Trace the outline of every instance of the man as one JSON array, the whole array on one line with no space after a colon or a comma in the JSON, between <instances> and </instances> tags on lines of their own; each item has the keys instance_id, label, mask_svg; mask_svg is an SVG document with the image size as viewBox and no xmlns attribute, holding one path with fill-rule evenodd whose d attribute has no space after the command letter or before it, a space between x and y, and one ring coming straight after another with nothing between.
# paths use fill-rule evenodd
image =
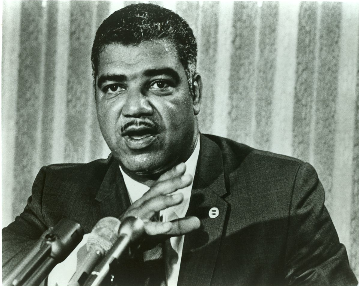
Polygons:
<instances>
[{"instance_id":1,"label":"man","mask_svg":"<svg viewBox=\"0 0 359 286\"><path fill-rule=\"evenodd\" d=\"M313 168L299 160L262 151L219 137L200 134L196 117L200 111L202 77L196 72L196 41L188 24L175 13L152 4L138 4L129 6L114 13L104 21L97 31L92 50L92 59L97 112L102 133L112 153L107 160L99 160L86 164L71 164L47 166L40 171L34 183L32 195L23 213L3 231L3 265L5 274L25 256L27 251L48 227L54 225L63 217L78 221L88 234L100 218L111 216L122 219L134 215L144 220L146 236L144 243L149 249L149 241L158 241L163 251L156 260L163 262L159 268L146 268L156 247L136 254L111 272L115 277L114 284L126 285L217 285L356 285L356 279L349 266L345 248L340 242L324 204L324 191Z\"/></svg>"}]
</instances>

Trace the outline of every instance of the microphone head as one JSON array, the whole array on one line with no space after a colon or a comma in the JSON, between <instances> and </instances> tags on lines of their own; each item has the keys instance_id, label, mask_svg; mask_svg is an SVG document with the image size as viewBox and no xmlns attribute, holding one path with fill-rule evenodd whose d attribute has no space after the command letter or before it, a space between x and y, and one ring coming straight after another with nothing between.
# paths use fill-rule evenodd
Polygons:
<instances>
[{"instance_id":1,"label":"microphone head","mask_svg":"<svg viewBox=\"0 0 359 286\"><path fill-rule=\"evenodd\" d=\"M95 251L102 255L106 254L109 249L111 248L118 237L118 232L120 224L119 218L111 217L105 217L98 221L89 236L86 246L88 251Z\"/></svg>"}]
</instances>

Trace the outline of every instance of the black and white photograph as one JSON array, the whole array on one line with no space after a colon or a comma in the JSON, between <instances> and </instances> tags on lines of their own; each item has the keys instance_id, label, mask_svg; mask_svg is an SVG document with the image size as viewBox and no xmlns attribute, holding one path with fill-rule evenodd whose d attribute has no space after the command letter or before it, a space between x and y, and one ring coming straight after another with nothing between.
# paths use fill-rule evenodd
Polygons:
<instances>
[{"instance_id":1,"label":"black and white photograph","mask_svg":"<svg viewBox=\"0 0 359 286\"><path fill-rule=\"evenodd\" d=\"M1 127L2 285L11 286L356 286L359 278L359 1L165 1L69 0L2 0L1 79Z\"/></svg>"}]
</instances>

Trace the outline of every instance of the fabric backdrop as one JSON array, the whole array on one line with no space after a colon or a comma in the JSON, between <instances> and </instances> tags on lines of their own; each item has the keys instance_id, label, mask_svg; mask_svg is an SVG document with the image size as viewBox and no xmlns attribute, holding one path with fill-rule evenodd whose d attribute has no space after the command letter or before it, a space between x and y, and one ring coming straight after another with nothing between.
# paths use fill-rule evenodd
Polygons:
<instances>
[{"instance_id":1,"label":"fabric backdrop","mask_svg":"<svg viewBox=\"0 0 359 286\"><path fill-rule=\"evenodd\" d=\"M201 131L231 138L254 147L297 157L314 165L326 190L326 203L342 242L346 245L352 267L359 277L359 88L358 71L359 3L309 2L185 2L164 1L156 3L176 11L185 18L193 29L199 44L198 68L203 77L204 84L203 103L199 119ZM108 155L109 151L101 136L96 117L90 63L90 50L96 28L110 12L134 2L112 1L20 1L8 0L3 3L2 91L2 186L3 226L7 225L23 208L30 193L33 180L42 165L65 162L85 162Z\"/></svg>"}]
</instances>

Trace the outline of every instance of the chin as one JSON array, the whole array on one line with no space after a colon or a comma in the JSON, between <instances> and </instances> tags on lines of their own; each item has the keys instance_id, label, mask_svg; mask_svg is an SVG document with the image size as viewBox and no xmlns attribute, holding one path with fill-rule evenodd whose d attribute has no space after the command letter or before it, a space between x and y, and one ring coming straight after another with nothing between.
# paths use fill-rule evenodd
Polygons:
<instances>
[{"instance_id":1,"label":"chin","mask_svg":"<svg viewBox=\"0 0 359 286\"><path fill-rule=\"evenodd\" d=\"M174 161L167 162L163 162L165 161L158 158L150 158L146 157L148 158L137 158L134 160L120 160L122 167L126 169L128 172L132 173L137 176L146 177L154 177L154 178L158 177L171 168L176 164Z\"/></svg>"}]
</instances>

